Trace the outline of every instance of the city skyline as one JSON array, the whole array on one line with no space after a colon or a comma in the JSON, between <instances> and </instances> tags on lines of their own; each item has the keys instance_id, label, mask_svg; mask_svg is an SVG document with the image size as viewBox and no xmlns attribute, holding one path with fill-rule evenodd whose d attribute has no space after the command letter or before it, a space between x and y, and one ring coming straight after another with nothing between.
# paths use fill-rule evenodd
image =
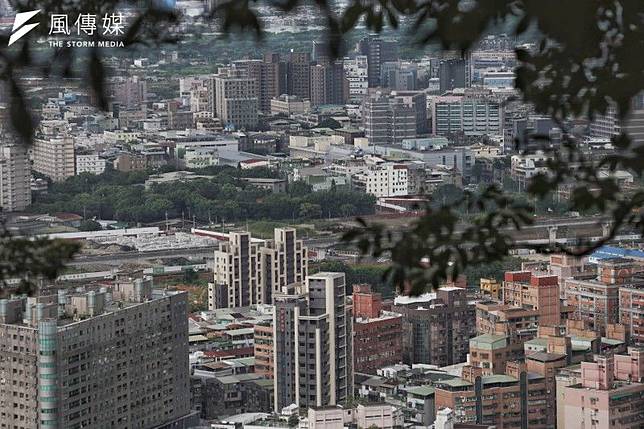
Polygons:
<instances>
[{"instance_id":1,"label":"city skyline","mask_svg":"<svg viewBox=\"0 0 644 429\"><path fill-rule=\"evenodd\" d=\"M0 49L0 160L0 429L138 428L143 429L343 428L518 429L635 429L644 426L644 270L642 149L644 145L644 76L634 53L644 46L642 9L623 0L599 10L592 2L564 5L554 14L544 5L475 3L440 9L414 0L395 2L289 2L283 5L184 0L102 5L101 12L39 9L26 28L8 3L0 2L0 32L14 38Z\"/></svg>"}]
</instances>

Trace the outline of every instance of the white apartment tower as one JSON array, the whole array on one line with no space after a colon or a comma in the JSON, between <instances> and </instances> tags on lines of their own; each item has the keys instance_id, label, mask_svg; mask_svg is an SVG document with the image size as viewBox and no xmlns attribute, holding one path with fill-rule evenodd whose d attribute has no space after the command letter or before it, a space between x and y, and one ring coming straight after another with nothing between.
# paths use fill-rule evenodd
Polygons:
<instances>
[{"instance_id":1,"label":"white apartment tower","mask_svg":"<svg viewBox=\"0 0 644 429\"><path fill-rule=\"evenodd\" d=\"M279 294L274 297L275 309L273 317L274 359L274 406L277 413L284 407L295 403L301 408L329 406L344 403L352 393L353 385L352 350L352 321L350 308L346 307L345 274L324 272L309 276L303 287L295 294Z\"/></svg>"},{"instance_id":2,"label":"white apartment tower","mask_svg":"<svg viewBox=\"0 0 644 429\"><path fill-rule=\"evenodd\" d=\"M31 204L30 174L30 167L25 147L19 144L0 144L0 210L6 212L25 210L24 209Z\"/></svg>"},{"instance_id":3,"label":"white apartment tower","mask_svg":"<svg viewBox=\"0 0 644 429\"><path fill-rule=\"evenodd\" d=\"M257 304L270 304L274 293L286 292L289 286L303 282L308 271L307 251L301 240L297 240L296 230L292 228L277 228L274 232L274 240L254 240L248 232L234 232L229 234L229 241L221 245L214 255L214 280L209 285L209 309L242 307Z\"/></svg>"}]
</instances>

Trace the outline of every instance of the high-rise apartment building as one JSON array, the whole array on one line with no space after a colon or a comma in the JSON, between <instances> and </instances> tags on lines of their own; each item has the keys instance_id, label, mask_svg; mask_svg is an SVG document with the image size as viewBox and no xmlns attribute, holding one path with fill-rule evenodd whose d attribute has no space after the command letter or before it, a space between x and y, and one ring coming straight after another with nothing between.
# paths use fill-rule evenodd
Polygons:
<instances>
[{"instance_id":1,"label":"high-rise apartment building","mask_svg":"<svg viewBox=\"0 0 644 429\"><path fill-rule=\"evenodd\" d=\"M265 54L263 59L259 60L242 60L234 62L236 68L245 70L248 78L254 79L256 83L259 102L258 106L260 111L268 114L271 110L271 100L287 92L287 84L286 80L287 74L287 64L281 59L279 54L270 52Z\"/></svg>"},{"instance_id":2,"label":"high-rise apartment building","mask_svg":"<svg viewBox=\"0 0 644 429\"><path fill-rule=\"evenodd\" d=\"M538 311L508 305L504 305L494 301L482 301L476 303L476 328L478 334L491 334L511 337L515 338L522 343L533 338L537 335L539 323L539 315Z\"/></svg>"},{"instance_id":3,"label":"high-rise apartment building","mask_svg":"<svg viewBox=\"0 0 644 429\"><path fill-rule=\"evenodd\" d=\"M274 240L266 242L264 246L260 250L261 255L260 266L262 273L261 277L264 303L268 304L272 303L272 296L274 293L287 291L292 284L303 284L308 273L308 252L302 241L297 239L296 229L292 228L276 228L274 231Z\"/></svg>"},{"instance_id":4,"label":"high-rise apartment building","mask_svg":"<svg viewBox=\"0 0 644 429\"><path fill-rule=\"evenodd\" d=\"M475 335L475 309L474 304L468 301L465 288L449 287L442 287L435 292L416 297L397 297L391 311L402 314L403 318L403 361L408 364L421 363L445 366L466 361L469 348L469 339Z\"/></svg>"},{"instance_id":5,"label":"high-rise apartment building","mask_svg":"<svg viewBox=\"0 0 644 429\"><path fill-rule=\"evenodd\" d=\"M8 212L23 210L31 204L30 171L30 167L25 146L18 144L4 144L0 143L0 211Z\"/></svg>"},{"instance_id":6,"label":"high-rise apartment building","mask_svg":"<svg viewBox=\"0 0 644 429\"><path fill-rule=\"evenodd\" d=\"M319 273L308 277L300 291L296 290L294 294L279 294L274 297L275 309L273 318L274 336L274 397L275 411L280 412L283 407L294 404L302 408L327 406L341 404L351 396L353 391L352 346L352 320L350 308L346 306L345 277L343 273Z\"/></svg>"},{"instance_id":7,"label":"high-rise apartment building","mask_svg":"<svg viewBox=\"0 0 644 429\"><path fill-rule=\"evenodd\" d=\"M68 135L60 135L56 136L44 135L35 137L33 147L33 170L38 172L48 177L55 182L60 182L75 175L75 160L74 141L72 137Z\"/></svg>"},{"instance_id":8,"label":"high-rise apartment building","mask_svg":"<svg viewBox=\"0 0 644 429\"><path fill-rule=\"evenodd\" d=\"M261 278L259 246L262 244L252 241L250 233L235 233L229 233L229 241L221 245L219 250L215 251L214 258L214 282L209 285L209 309L232 307L242 307L263 302L262 292L260 284Z\"/></svg>"},{"instance_id":9,"label":"high-rise apartment building","mask_svg":"<svg viewBox=\"0 0 644 429\"><path fill-rule=\"evenodd\" d=\"M286 70L287 75L286 80L288 94L298 96L302 98L310 99L311 67L311 60L310 53L298 52L291 52L289 55Z\"/></svg>"},{"instance_id":10,"label":"high-rise apartment building","mask_svg":"<svg viewBox=\"0 0 644 429\"><path fill-rule=\"evenodd\" d=\"M439 66L439 78L440 92L443 93L447 91L450 91L456 88L464 88L469 86L468 81L468 62L464 59L448 59L440 61Z\"/></svg>"},{"instance_id":11,"label":"high-rise apartment building","mask_svg":"<svg viewBox=\"0 0 644 429\"><path fill-rule=\"evenodd\" d=\"M258 119L258 105L259 101L258 94L257 83L254 78L249 78L246 73L242 70L232 68L224 70L214 78L214 91L215 109L217 116L225 126L237 129L253 128L257 125Z\"/></svg>"},{"instance_id":12,"label":"high-rise apartment building","mask_svg":"<svg viewBox=\"0 0 644 429\"><path fill-rule=\"evenodd\" d=\"M113 81L108 84L108 92L112 95L114 102L126 109L133 109L138 107L146 100L147 94L147 81L137 76L133 76L125 78L119 78Z\"/></svg>"},{"instance_id":13,"label":"high-rise apartment building","mask_svg":"<svg viewBox=\"0 0 644 429\"><path fill-rule=\"evenodd\" d=\"M3 362L0 368L0 427L27 429L37 428L110 427L167 428L186 428L195 423L190 408L188 349L187 302L186 293L153 292L150 278L139 279L119 279L110 287L77 289L73 291L59 290L57 295L33 298L19 297L0 300L0 353Z\"/></svg>"},{"instance_id":14,"label":"high-rise apartment building","mask_svg":"<svg viewBox=\"0 0 644 429\"><path fill-rule=\"evenodd\" d=\"M332 104L345 104L348 93L348 82L345 77L343 65L342 61L336 61L331 63L329 62L313 65L310 67L310 101L312 106Z\"/></svg>"},{"instance_id":15,"label":"high-rise apartment building","mask_svg":"<svg viewBox=\"0 0 644 429\"><path fill-rule=\"evenodd\" d=\"M374 35L370 35L358 41L358 50L361 55L367 56L368 70L368 81L369 87L377 87L381 85L380 79L381 75L381 67L384 62L398 61L398 50L399 46L397 41L391 39L387 39Z\"/></svg>"},{"instance_id":16,"label":"high-rise apartment building","mask_svg":"<svg viewBox=\"0 0 644 429\"><path fill-rule=\"evenodd\" d=\"M377 369L402 362L402 315L383 310L381 294L372 292L369 285L354 285L353 290L354 333L353 342L354 372L375 374Z\"/></svg>"},{"instance_id":17,"label":"high-rise apartment building","mask_svg":"<svg viewBox=\"0 0 644 429\"><path fill-rule=\"evenodd\" d=\"M214 264L214 281L209 286L209 309L241 307L256 304L270 304L274 293L286 292L288 286L303 282L308 270L307 250L301 240L297 240L296 230L292 228L276 228L274 240L267 241L253 239L249 233L230 233L228 242L222 244L219 250L215 251Z\"/></svg>"}]
</instances>

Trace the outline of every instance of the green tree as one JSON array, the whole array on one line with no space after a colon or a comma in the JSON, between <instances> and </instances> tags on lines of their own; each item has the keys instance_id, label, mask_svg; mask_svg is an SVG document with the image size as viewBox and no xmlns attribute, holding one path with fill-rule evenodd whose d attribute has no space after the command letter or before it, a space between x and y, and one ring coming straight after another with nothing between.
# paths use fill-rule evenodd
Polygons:
<instances>
[{"instance_id":1,"label":"green tree","mask_svg":"<svg viewBox=\"0 0 644 429\"><path fill-rule=\"evenodd\" d=\"M454 185L450 184L446 184L437 188L431 195L431 199L434 206L443 206L453 204L457 202L462 199L464 194L463 190Z\"/></svg>"},{"instance_id":2,"label":"green tree","mask_svg":"<svg viewBox=\"0 0 644 429\"><path fill-rule=\"evenodd\" d=\"M312 186L302 180L298 180L288 184L288 191L289 195L296 197L302 197L307 195L312 192Z\"/></svg>"},{"instance_id":3,"label":"green tree","mask_svg":"<svg viewBox=\"0 0 644 429\"><path fill-rule=\"evenodd\" d=\"M98 231L102 229L101 224L93 220L83 220L80 225L79 229L82 231Z\"/></svg>"},{"instance_id":4,"label":"green tree","mask_svg":"<svg viewBox=\"0 0 644 429\"><path fill-rule=\"evenodd\" d=\"M33 293L36 289L38 282L42 279L54 281L66 264L79 249L79 244L74 242L59 240L50 240L43 238L28 239L12 236L4 227L0 229L0 297L6 297L14 293Z\"/></svg>"},{"instance_id":5,"label":"green tree","mask_svg":"<svg viewBox=\"0 0 644 429\"><path fill-rule=\"evenodd\" d=\"M299 216L305 219L311 219L320 218L322 215L322 207L318 204L309 203L305 202L300 205L299 212Z\"/></svg>"}]
</instances>

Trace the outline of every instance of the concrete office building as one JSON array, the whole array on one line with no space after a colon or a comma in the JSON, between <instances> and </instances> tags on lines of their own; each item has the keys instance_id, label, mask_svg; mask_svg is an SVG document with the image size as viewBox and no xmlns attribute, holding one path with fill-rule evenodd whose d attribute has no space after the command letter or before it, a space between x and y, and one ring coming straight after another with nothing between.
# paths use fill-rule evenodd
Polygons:
<instances>
[{"instance_id":1,"label":"concrete office building","mask_svg":"<svg viewBox=\"0 0 644 429\"><path fill-rule=\"evenodd\" d=\"M0 211L9 212L23 210L31 204L31 193L30 182L31 172L25 146L18 144L0 144Z\"/></svg>"},{"instance_id":2,"label":"concrete office building","mask_svg":"<svg viewBox=\"0 0 644 429\"><path fill-rule=\"evenodd\" d=\"M346 408L338 406L334 407L312 407L308 409L307 417L305 421L308 429L343 429L347 427L368 428L391 429L403 427L403 415L401 411L397 409L392 405L388 404L374 403L372 404L360 404L353 408Z\"/></svg>"},{"instance_id":3,"label":"concrete office building","mask_svg":"<svg viewBox=\"0 0 644 429\"><path fill-rule=\"evenodd\" d=\"M416 64L407 62L397 61L393 62L386 62L381 65L380 78L381 86L387 88L398 91L413 91L418 89L417 85L418 79L418 68Z\"/></svg>"},{"instance_id":4,"label":"concrete office building","mask_svg":"<svg viewBox=\"0 0 644 429\"><path fill-rule=\"evenodd\" d=\"M421 91L412 91L398 90L392 93L396 98L405 105L411 107L413 110L415 115L416 133L417 135L429 133L429 123L427 107L427 98L425 93Z\"/></svg>"},{"instance_id":5,"label":"concrete office building","mask_svg":"<svg viewBox=\"0 0 644 429\"><path fill-rule=\"evenodd\" d=\"M365 129L365 136L368 140L370 146L377 145L384 145L401 144L403 140L417 138L417 113L413 103L401 97L390 96L379 92L366 99L363 108L363 118Z\"/></svg>"},{"instance_id":6,"label":"concrete office building","mask_svg":"<svg viewBox=\"0 0 644 429\"><path fill-rule=\"evenodd\" d=\"M222 244L214 256L214 280L209 285L209 309L241 307L256 304L271 304L273 293L286 292L287 286L303 282L308 270L307 250L301 240L297 240L296 230L292 228L277 228L274 232L274 240L265 241L252 239L250 233L230 233L228 242Z\"/></svg>"},{"instance_id":7,"label":"concrete office building","mask_svg":"<svg viewBox=\"0 0 644 429\"><path fill-rule=\"evenodd\" d=\"M275 309L273 318L274 336L274 393L275 411L280 412L282 408L296 403L300 408L329 406L341 404L351 396L353 391L352 346L352 317L345 301L345 277L343 273L319 273L308 277L304 285L292 294L279 294L274 297Z\"/></svg>"},{"instance_id":8,"label":"concrete office building","mask_svg":"<svg viewBox=\"0 0 644 429\"><path fill-rule=\"evenodd\" d=\"M59 136L48 136L44 136L35 138L33 146L33 170L38 172L48 177L55 182L61 182L68 178L75 175L75 162L74 141L72 137L67 135Z\"/></svg>"},{"instance_id":9,"label":"concrete office building","mask_svg":"<svg viewBox=\"0 0 644 429\"><path fill-rule=\"evenodd\" d=\"M363 108L363 119L365 127L365 137L367 138L369 145L388 145L392 143L391 130L392 113L388 98L378 94L368 98L365 102Z\"/></svg>"},{"instance_id":10,"label":"concrete office building","mask_svg":"<svg viewBox=\"0 0 644 429\"><path fill-rule=\"evenodd\" d=\"M224 125L238 129L252 128L257 125L259 101L257 87L257 83L255 79L249 78L243 70L235 69L227 69L214 78L214 91L215 109L217 116Z\"/></svg>"},{"instance_id":11,"label":"concrete office building","mask_svg":"<svg viewBox=\"0 0 644 429\"><path fill-rule=\"evenodd\" d=\"M452 287L442 287L435 292L416 297L408 297L400 296L396 298L392 311L403 315L403 361L408 364L421 363L445 366L466 361L469 348L469 339L475 335L475 309L474 304L469 302L464 288Z\"/></svg>"},{"instance_id":12,"label":"concrete office building","mask_svg":"<svg viewBox=\"0 0 644 429\"><path fill-rule=\"evenodd\" d=\"M137 279L117 278L114 284L97 290L89 287L72 291L59 290L57 295L32 298L20 297L0 300L0 352L3 362L0 371L3 382L0 391L0 428L32 429L89 427L186 428L195 423L190 407L188 349L187 298L185 293L152 292L150 278Z\"/></svg>"}]
</instances>

